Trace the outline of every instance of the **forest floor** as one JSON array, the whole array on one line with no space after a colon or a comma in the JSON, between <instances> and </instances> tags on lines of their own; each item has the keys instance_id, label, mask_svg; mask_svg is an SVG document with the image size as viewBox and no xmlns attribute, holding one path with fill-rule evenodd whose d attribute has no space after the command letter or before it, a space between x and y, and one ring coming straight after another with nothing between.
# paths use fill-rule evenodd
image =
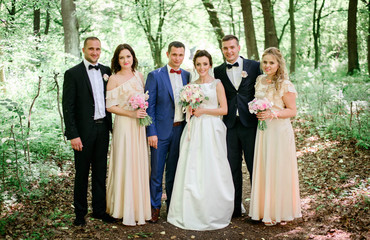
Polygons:
<instances>
[{"instance_id":1,"label":"forest floor","mask_svg":"<svg viewBox=\"0 0 370 240\"><path fill-rule=\"evenodd\" d=\"M303 217L283 225L279 224L272 227L267 227L261 222L251 221L247 215L240 218L232 219L232 223L224 229L205 232L182 230L166 222L166 209L162 208L159 222L155 224L149 224L133 227L123 226L122 223L106 224L99 220L92 218L89 212L86 227L76 227L72 224L74 217L72 204L73 200L73 179L74 175L72 161L68 165L63 167L63 173L56 177L44 186L46 194L38 198L19 201L7 202L0 208L6 210L0 214L0 220L5 222L5 233L0 238L7 239L145 239L279 239L370 239L370 232L369 228L370 220L369 214L370 200L370 156L369 151L356 147L353 141L336 141L320 138L319 136L310 134L302 122L296 120L295 127L300 183L302 213ZM248 212L250 189L248 175L244 170L244 205ZM52 164L53 158L46 160L45 164Z\"/></svg>"}]
</instances>

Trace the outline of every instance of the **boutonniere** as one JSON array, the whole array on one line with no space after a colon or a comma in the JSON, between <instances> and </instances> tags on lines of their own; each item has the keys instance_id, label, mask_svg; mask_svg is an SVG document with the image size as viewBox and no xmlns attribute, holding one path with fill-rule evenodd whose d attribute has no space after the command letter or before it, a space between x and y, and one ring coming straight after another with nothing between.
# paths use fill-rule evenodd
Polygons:
<instances>
[{"instance_id":1,"label":"boutonniere","mask_svg":"<svg viewBox=\"0 0 370 240\"><path fill-rule=\"evenodd\" d=\"M103 75L103 79L106 83L107 82L109 78L110 77L106 74Z\"/></svg>"},{"instance_id":2,"label":"boutonniere","mask_svg":"<svg viewBox=\"0 0 370 240\"><path fill-rule=\"evenodd\" d=\"M248 74L246 71L242 71L241 73L241 77L244 78L245 78L249 75Z\"/></svg>"}]
</instances>

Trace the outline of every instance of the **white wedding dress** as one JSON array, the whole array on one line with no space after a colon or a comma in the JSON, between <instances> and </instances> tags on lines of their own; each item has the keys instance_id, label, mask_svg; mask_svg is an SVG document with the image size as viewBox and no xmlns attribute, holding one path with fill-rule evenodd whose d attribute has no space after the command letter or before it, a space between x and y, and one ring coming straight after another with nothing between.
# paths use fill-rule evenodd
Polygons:
<instances>
[{"instance_id":1,"label":"white wedding dress","mask_svg":"<svg viewBox=\"0 0 370 240\"><path fill-rule=\"evenodd\" d=\"M211 230L224 228L229 225L233 211L234 205L234 189L231 171L227 158L226 137L226 127L219 116L203 115L199 117L193 116L185 127L181 138L180 147L180 152L169 211L167 221L172 224L183 229L196 230ZM217 79L212 82L200 85L204 93L209 99L204 101L199 107L213 109L218 108L218 102L216 88L216 84L221 81Z\"/></svg>"}]
</instances>

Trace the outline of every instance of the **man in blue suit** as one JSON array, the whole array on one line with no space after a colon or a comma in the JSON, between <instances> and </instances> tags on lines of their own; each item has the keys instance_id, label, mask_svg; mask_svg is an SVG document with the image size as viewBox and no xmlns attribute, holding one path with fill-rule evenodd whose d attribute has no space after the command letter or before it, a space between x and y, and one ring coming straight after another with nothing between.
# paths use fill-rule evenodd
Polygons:
<instances>
[{"instance_id":1,"label":"man in blue suit","mask_svg":"<svg viewBox=\"0 0 370 240\"><path fill-rule=\"evenodd\" d=\"M184 59L185 51L185 47L183 43L175 41L169 44L167 54L169 60L166 66L157 69L149 73L146 81L145 90L149 92L148 106L147 113L152 117L153 123L147 129L148 142L151 150L151 165L150 188L152 212L152 217L151 222L156 223L159 217L161 205L162 187L163 172L166 165L166 173L165 177L167 200L167 211L169 208L179 153L179 149L180 139L185 123L181 105L179 103L179 92L183 86L189 83L190 73L180 68Z\"/></svg>"},{"instance_id":2,"label":"man in blue suit","mask_svg":"<svg viewBox=\"0 0 370 240\"><path fill-rule=\"evenodd\" d=\"M214 69L214 74L216 79L220 79L225 89L228 107L228 114L224 116L223 120L227 128L227 153L232 173L235 190L234 209L233 217L240 217L242 204L242 156L244 153L244 157L250 177L252 181L254 146L258 120L255 115L250 113L248 107L248 103L254 99L255 90L254 86L257 78L261 73L259 62L243 58L239 55L240 47L238 38L233 35L226 35L222 40L222 51L226 61L222 64Z\"/></svg>"}]
</instances>

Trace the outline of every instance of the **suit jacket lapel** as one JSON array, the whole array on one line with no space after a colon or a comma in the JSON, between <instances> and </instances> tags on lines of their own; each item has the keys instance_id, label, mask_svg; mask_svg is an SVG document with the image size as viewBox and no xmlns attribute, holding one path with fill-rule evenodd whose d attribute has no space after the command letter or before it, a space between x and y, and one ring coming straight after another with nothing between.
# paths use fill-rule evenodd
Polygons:
<instances>
[{"instance_id":1,"label":"suit jacket lapel","mask_svg":"<svg viewBox=\"0 0 370 240\"><path fill-rule=\"evenodd\" d=\"M249 68L250 62L243 58L243 70L241 71L245 71L248 75L248 73L247 69ZM241 85L247 80L248 76L247 74L247 77L243 78L242 79L240 85Z\"/></svg>"},{"instance_id":2,"label":"suit jacket lapel","mask_svg":"<svg viewBox=\"0 0 370 240\"><path fill-rule=\"evenodd\" d=\"M101 74L102 78L101 78L103 82L104 90L104 96L106 96L106 91L107 81L105 81L103 76L104 76L105 73L106 75L105 67L103 65L99 64Z\"/></svg>"},{"instance_id":3,"label":"suit jacket lapel","mask_svg":"<svg viewBox=\"0 0 370 240\"><path fill-rule=\"evenodd\" d=\"M183 69L181 69L182 71L181 70L181 75L183 86L188 84L189 83L189 79L187 79L185 73Z\"/></svg>"},{"instance_id":4,"label":"suit jacket lapel","mask_svg":"<svg viewBox=\"0 0 370 240\"><path fill-rule=\"evenodd\" d=\"M167 65L163 67L162 66L161 73L161 79L163 79L165 86L166 86L169 93L171 97L172 101L174 101L174 98L173 91L171 83L168 72Z\"/></svg>"},{"instance_id":5,"label":"suit jacket lapel","mask_svg":"<svg viewBox=\"0 0 370 240\"><path fill-rule=\"evenodd\" d=\"M88 76L86 68L84 64L84 63L83 61L80 65L82 76L86 83L88 87L89 91L91 94L92 97L93 95L91 83Z\"/></svg>"},{"instance_id":6,"label":"suit jacket lapel","mask_svg":"<svg viewBox=\"0 0 370 240\"><path fill-rule=\"evenodd\" d=\"M229 78L226 71L227 71L226 68L226 62L225 62L221 65L222 67L222 69L221 74L222 74L220 78L223 79L227 80L222 84L228 84L229 86L230 87L234 89L235 91L236 89L234 85Z\"/></svg>"}]
</instances>

